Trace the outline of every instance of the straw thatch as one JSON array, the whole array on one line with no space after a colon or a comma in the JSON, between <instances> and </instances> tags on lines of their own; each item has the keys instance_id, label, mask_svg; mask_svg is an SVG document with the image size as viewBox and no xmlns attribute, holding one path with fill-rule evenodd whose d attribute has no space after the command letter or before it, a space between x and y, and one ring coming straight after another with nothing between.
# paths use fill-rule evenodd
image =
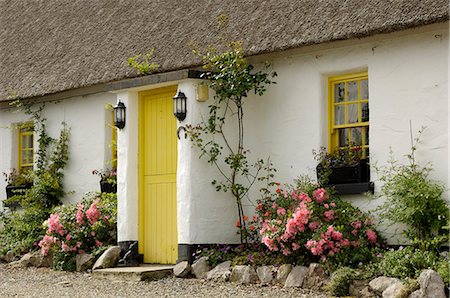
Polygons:
<instances>
[{"instance_id":1,"label":"straw thatch","mask_svg":"<svg viewBox=\"0 0 450 298\"><path fill-rule=\"evenodd\" d=\"M191 51L191 46L202 48L210 44L220 44L219 34L231 41L242 41L247 54L251 55L276 51L337 40L362 37L405 29L448 20L448 0L233 0L199 0L193 1L147 0L0 0L0 100L5 100L9 92L14 91L23 97L41 96L66 90L119 80L137 75L125 62L128 57L154 49L154 61L161 65L158 71L162 72L190 67L199 63ZM228 20L228 24L218 31L216 22L219 15Z\"/></svg>"}]
</instances>

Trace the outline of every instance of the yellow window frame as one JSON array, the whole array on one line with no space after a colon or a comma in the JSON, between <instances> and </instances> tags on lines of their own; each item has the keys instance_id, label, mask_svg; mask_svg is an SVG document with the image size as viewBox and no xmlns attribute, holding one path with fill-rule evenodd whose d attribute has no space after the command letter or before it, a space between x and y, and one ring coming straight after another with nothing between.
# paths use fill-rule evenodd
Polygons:
<instances>
[{"instance_id":1,"label":"yellow window frame","mask_svg":"<svg viewBox=\"0 0 450 298\"><path fill-rule=\"evenodd\" d=\"M111 113L112 120L111 121L111 134L112 132L111 139L111 166L113 169L117 169L117 128L115 127L114 114L114 110L112 110Z\"/></svg>"},{"instance_id":2,"label":"yellow window frame","mask_svg":"<svg viewBox=\"0 0 450 298\"><path fill-rule=\"evenodd\" d=\"M329 131L329 152L345 147L339 145L339 129L347 129L348 139L344 142L352 144L354 139L352 128L361 128L361 145L357 145L362 148L363 158L368 156L369 145L367 133L369 128L369 121L363 121L362 108L363 103L369 105L368 80L368 72L361 72L357 73L331 77L328 79L328 83ZM349 82L357 82L357 96L356 100L349 100ZM349 124L349 107L352 105L356 105L357 109L357 121ZM341 101L336 101L335 86L342 83L344 86L344 96ZM343 112L344 118L342 123L337 124L335 118L337 106L343 108ZM367 98L362 98L361 85L361 81L367 81Z\"/></svg>"},{"instance_id":3,"label":"yellow window frame","mask_svg":"<svg viewBox=\"0 0 450 298\"><path fill-rule=\"evenodd\" d=\"M25 123L18 126L18 168L20 173L23 173L24 171L28 171L33 169L34 161L34 126L32 122L28 122L30 123Z\"/></svg>"}]
</instances>

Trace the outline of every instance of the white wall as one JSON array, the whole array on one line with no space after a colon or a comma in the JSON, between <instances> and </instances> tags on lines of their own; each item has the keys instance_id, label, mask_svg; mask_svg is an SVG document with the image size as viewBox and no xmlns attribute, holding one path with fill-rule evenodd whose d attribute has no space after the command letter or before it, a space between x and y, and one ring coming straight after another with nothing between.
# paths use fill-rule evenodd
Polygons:
<instances>
[{"instance_id":1,"label":"white wall","mask_svg":"<svg viewBox=\"0 0 450 298\"><path fill-rule=\"evenodd\" d=\"M49 135L55 138L59 136L62 121L66 122L70 130L69 160L65 172L64 185L67 192L64 202L74 202L81 199L84 193L90 191L99 191L99 177L92 175L92 170L108 167L111 156L111 150L109 146L111 139L111 112L105 108L107 103L116 103L116 95L107 93L72 98L56 102L47 102L44 111L44 116L47 120L47 126ZM13 123L20 123L30 119L21 112L15 112L15 109L0 109L0 173L9 171L10 168L17 168L18 163L17 156L17 132L6 127ZM0 200L6 197L4 180L0 179ZM35 134L35 148L37 148L36 138Z\"/></svg>"},{"instance_id":2,"label":"white wall","mask_svg":"<svg viewBox=\"0 0 450 298\"><path fill-rule=\"evenodd\" d=\"M263 97L250 96L245 103L245 146L250 149L255 157L270 157L278 171L276 179L282 183L290 182L301 174L315 175L314 170L316 164L311 151L327 144L327 77L368 70L369 78L370 110L370 147L371 161L383 165L388 159L389 146L393 149L396 157L401 160L409 152L410 144L409 121L412 120L414 133L422 126L427 126L417 153L419 163L431 162L434 167L431 177L447 184L449 180L448 143L448 29L445 24L394 34L382 35L367 39L333 43L325 45L252 58L254 63L269 59L278 75L276 85L271 85ZM238 242L238 238L234 227L237 217L232 197L216 192L210 182L217 176L214 168L198 158L198 152L185 144L187 140L182 140L179 158L186 158L179 163L179 170L190 176L189 183L179 184L178 193L186 193L186 200L190 201L189 222L179 225L180 243ZM186 123L197 123L206 113L208 103L190 102ZM380 201L369 201L363 194L344 197L364 210L372 210ZM372 170L372 177L377 189L381 186ZM253 200L259 198L256 190L251 196ZM391 231L385 231L385 237L392 238ZM248 214L252 208L249 203ZM179 217L184 215L179 210Z\"/></svg>"}]
</instances>

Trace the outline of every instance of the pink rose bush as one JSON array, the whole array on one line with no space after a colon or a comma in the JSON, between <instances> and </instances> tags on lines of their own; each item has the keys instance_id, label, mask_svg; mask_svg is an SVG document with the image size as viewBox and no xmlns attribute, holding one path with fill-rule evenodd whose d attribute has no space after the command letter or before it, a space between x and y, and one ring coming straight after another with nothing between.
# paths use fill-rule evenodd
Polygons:
<instances>
[{"instance_id":1,"label":"pink rose bush","mask_svg":"<svg viewBox=\"0 0 450 298\"><path fill-rule=\"evenodd\" d=\"M47 229L46 234L38 244L41 249L42 254L46 255L50 252L58 254L68 254L72 255L79 254L86 252L91 252L95 249L104 245L115 243L117 237L116 226L117 202L115 194L103 194L101 197L97 194L88 194L82 201L76 205L71 205L59 206L55 208L54 212L44 224Z\"/></svg>"},{"instance_id":2,"label":"pink rose bush","mask_svg":"<svg viewBox=\"0 0 450 298\"><path fill-rule=\"evenodd\" d=\"M282 189L278 183L276 191L257 203L256 216L251 224L253 226L258 226L262 243L272 252L281 253L294 259L301 257L325 261L330 259L348 265L357 264L371 258L373 254L370 249L381 246L381 239L373 226L373 222L369 216L350 204L342 200L317 184L308 181L301 183L296 187L288 186Z\"/></svg>"}]
</instances>

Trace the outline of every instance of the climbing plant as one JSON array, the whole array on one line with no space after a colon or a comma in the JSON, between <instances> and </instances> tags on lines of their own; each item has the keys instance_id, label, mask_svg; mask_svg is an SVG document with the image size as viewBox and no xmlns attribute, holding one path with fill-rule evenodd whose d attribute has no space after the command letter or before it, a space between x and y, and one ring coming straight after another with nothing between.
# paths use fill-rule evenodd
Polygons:
<instances>
[{"instance_id":1,"label":"climbing plant","mask_svg":"<svg viewBox=\"0 0 450 298\"><path fill-rule=\"evenodd\" d=\"M204 54L197 51L193 51L202 58L206 72L202 77L208 80L209 87L215 91L214 101L210 105L207 119L196 125L187 125L187 133L191 140L193 145L200 149L200 157L206 158L209 163L216 167L222 179L211 181L217 191L230 192L235 199L239 218L236 225L240 228L241 243L247 243L246 226L246 217L244 213L242 202L255 182L270 179L274 170L271 165L269 160L257 159L253 164L249 160L249 150L245 148L244 143L245 132L244 125L244 101L251 92L262 97L266 90L266 86L275 83L270 79L276 76L275 72L269 73L264 70L258 71L245 59L241 46L237 43L231 43L228 50L222 53L218 53L212 48ZM228 120L235 121L236 126L231 125L227 126ZM268 171L268 175L261 175L261 171Z\"/></svg>"},{"instance_id":2,"label":"climbing plant","mask_svg":"<svg viewBox=\"0 0 450 298\"><path fill-rule=\"evenodd\" d=\"M61 200L65 193L63 185L64 169L68 161L69 155L69 137L70 131L66 124L62 122L62 127L60 133L59 138L54 138L48 135L46 124L46 119L43 114L44 105L36 106L25 102L20 99L17 99L11 103L20 111L28 115L33 122L37 138L38 147L35 153L35 167L31 175L33 182L31 189L26 190L24 194L16 195L11 198L9 203L18 202L24 209L20 212L4 212L0 213L0 226L3 230L0 233L0 254L9 251L19 254L35 248L35 245L45 232L43 228L42 224L49 216L53 207L61 204Z\"/></svg>"}]
</instances>

